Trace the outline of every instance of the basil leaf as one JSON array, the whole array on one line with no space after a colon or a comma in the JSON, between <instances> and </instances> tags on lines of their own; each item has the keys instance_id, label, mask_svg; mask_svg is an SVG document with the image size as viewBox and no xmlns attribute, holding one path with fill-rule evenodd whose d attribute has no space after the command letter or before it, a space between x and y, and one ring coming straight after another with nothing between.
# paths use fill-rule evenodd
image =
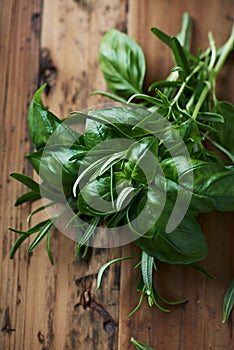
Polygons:
<instances>
[{"instance_id":1,"label":"basil leaf","mask_svg":"<svg viewBox=\"0 0 234 350\"><path fill-rule=\"evenodd\" d=\"M100 66L108 87L115 94L121 97L128 99L132 94L141 93L145 74L145 59L142 50L135 41L125 34L114 29L108 32L103 36L100 47L99 58Z\"/></svg>"},{"instance_id":2,"label":"basil leaf","mask_svg":"<svg viewBox=\"0 0 234 350\"><path fill-rule=\"evenodd\" d=\"M154 153L156 155L157 151L158 141L155 137L146 137L141 140L141 143L137 143L132 145L129 149L127 155L127 161L124 166L124 174L126 174L126 177L130 178L142 184L149 183L154 179L157 169L157 161L154 157Z\"/></svg>"},{"instance_id":3,"label":"basil leaf","mask_svg":"<svg viewBox=\"0 0 234 350\"><path fill-rule=\"evenodd\" d=\"M205 259L208 253L207 243L205 237L200 228L200 227L195 219L191 214L187 213L175 230L170 233L165 233L161 228L155 229L155 233L153 238L149 238L144 236L138 239L135 243L147 253L161 261L173 264L190 264ZM166 216L163 221L155 225L163 228L165 225L165 221L168 221L168 216L165 212L162 215Z\"/></svg>"},{"instance_id":4,"label":"basil leaf","mask_svg":"<svg viewBox=\"0 0 234 350\"><path fill-rule=\"evenodd\" d=\"M234 305L234 278L233 278L227 288L224 296L223 305L223 323L227 321L230 315Z\"/></svg>"},{"instance_id":5,"label":"basil leaf","mask_svg":"<svg viewBox=\"0 0 234 350\"><path fill-rule=\"evenodd\" d=\"M80 146L72 146L71 148L69 144L68 146L59 144L57 145L46 146L45 150L41 149L39 151L31 153L27 157L35 170L39 173L42 179L48 184L54 187L61 185L61 178L64 185L71 185L75 180L77 176L80 163L75 161L71 161L70 159L77 154L75 148Z\"/></svg>"},{"instance_id":6,"label":"basil leaf","mask_svg":"<svg viewBox=\"0 0 234 350\"><path fill-rule=\"evenodd\" d=\"M192 200L190 204L190 208L198 211L196 212L205 212L216 209L216 210L230 212L234 211L234 167L226 168L218 164L209 162L205 162L193 160L192 163L192 167L182 174L180 180L186 190L187 187L188 189L185 178L189 172L193 172L194 179Z\"/></svg>"},{"instance_id":7,"label":"basil leaf","mask_svg":"<svg viewBox=\"0 0 234 350\"><path fill-rule=\"evenodd\" d=\"M48 140L53 133L57 127L61 122L55 115L46 109L43 105L42 101L41 96L46 86L47 85L43 85L34 95L29 107L28 114L28 119L29 133L33 144L36 149L39 149L45 146Z\"/></svg>"},{"instance_id":8,"label":"basil leaf","mask_svg":"<svg viewBox=\"0 0 234 350\"><path fill-rule=\"evenodd\" d=\"M230 103L225 101L221 101L216 104L216 106L215 111L221 115L223 116L224 122L223 124L218 124L214 123L213 125L219 130L215 136L217 141L234 155L234 106Z\"/></svg>"},{"instance_id":9,"label":"basil leaf","mask_svg":"<svg viewBox=\"0 0 234 350\"><path fill-rule=\"evenodd\" d=\"M82 188L78 197L77 206L78 210L83 214L92 215L105 215L113 211L112 203L112 199L110 185L110 176L107 176L99 178L89 182Z\"/></svg>"}]
</instances>

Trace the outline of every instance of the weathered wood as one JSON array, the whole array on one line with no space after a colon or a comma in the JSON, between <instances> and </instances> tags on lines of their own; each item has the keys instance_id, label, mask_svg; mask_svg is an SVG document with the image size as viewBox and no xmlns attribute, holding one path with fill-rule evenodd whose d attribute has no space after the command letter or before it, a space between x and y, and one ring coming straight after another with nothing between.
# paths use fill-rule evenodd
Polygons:
<instances>
[{"instance_id":1,"label":"weathered wood","mask_svg":"<svg viewBox=\"0 0 234 350\"><path fill-rule=\"evenodd\" d=\"M156 277L156 283L161 293L168 299L174 300L186 297L190 300L186 305L173 308L170 314L164 314L154 308L150 309L145 303L143 308L129 319L127 315L138 302L139 297L134 290L136 284L137 272L131 272L133 263L127 260L122 264L120 302L119 350L128 348L129 338L133 336L161 350L224 349L234 349L233 326L231 320L228 324L222 325L222 300L224 291L234 273L233 256L233 214L211 213L200 218L201 224L207 236L210 251L208 259L202 265L217 277L216 281L211 280L197 272L184 267L168 266L164 264L159 264L159 271ZM136 1L132 0L129 7L129 32L143 48L147 58L148 71L147 78L147 85L155 80L165 79L173 65L168 49L149 31L152 26L160 28L171 35L175 35L180 29L182 12L188 11L194 19L194 33L192 47L195 53L200 44L204 50L208 45L207 32L212 30L218 45L222 44L227 38L230 32L234 15L233 1L206 1L202 2L190 1ZM219 83L219 97L234 101L233 96L234 87L233 81L230 77L234 75L233 59L230 59L223 71ZM132 246L126 246L123 251L124 255L134 254L136 249Z\"/></svg>"},{"instance_id":2,"label":"weathered wood","mask_svg":"<svg viewBox=\"0 0 234 350\"><path fill-rule=\"evenodd\" d=\"M29 174L28 164L24 159L24 154L29 151L30 147L27 130L27 104L30 100L33 92L37 87L41 10L41 1L1 1L0 22L0 40L1 50L0 77L1 82L0 91L1 111L0 115L1 123L1 137L0 141L1 167L0 193L1 197L0 216L0 258L1 262L0 275L0 349L24 349L25 328L27 297L25 292L27 284L29 259L24 246L13 262L9 260L9 252L15 238L15 234L10 234L8 230L9 226L21 228L26 228L25 222L28 206L21 210L13 207L13 202L25 189L9 177L9 173L16 171Z\"/></svg>"},{"instance_id":3,"label":"weathered wood","mask_svg":"<svg viewBox=\"0 0 234 350\"><path fill-rule=\"evenodd\" d=\"M47 81L48 85L45 103L60 117L64 117L72 110L81 109L104 101L99 97L89 98L89 93L95 89L106 89L98 64L98 46L104 31L113 27L125 30L126 18L126 1L120 0L111 1L43 1L43 14L40 1L11 2L5 1L1 12L2 18L1 43L5 44L2 55L2 101L6 101L1 114L3 129L2 146L3 180L8 182L8 173L14 171L29 173L28 164L23 161L25 153L29 151L30 145L28 141L26 116L27 105L38 85ZM1 219L3 236L1 236L1 258L2 262L1 277L2 284L0 290L1 301L0 318L2 325L0 335L0 349L116 349L118 332L119 266L115 266L105 275L103 285L100 291L96 291L96 273L106 261L121 255L120 248L110 250L94 249L88 262L74 257L76 244L59 233L54 232L52 247L55 263L54 267L50 265L43 243L33 252L33 256L28 258L25 243L13 261L9 261L9 250L16 236L6 231L9 225L20 228L26 228L25 220L30 208L28 206L21 209L12 208L13 201L23 190L22 186L11 180L10 184L2 182L1 203Z\"/></svg>"}]
</instances>

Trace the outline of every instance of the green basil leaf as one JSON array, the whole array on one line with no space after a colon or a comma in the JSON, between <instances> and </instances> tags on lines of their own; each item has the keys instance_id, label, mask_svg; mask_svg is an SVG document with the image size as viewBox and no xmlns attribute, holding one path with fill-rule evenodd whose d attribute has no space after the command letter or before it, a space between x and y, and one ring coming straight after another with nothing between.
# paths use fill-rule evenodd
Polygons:
<instances>
[{"instance_id":1,"label":"green basil leaf","mask_svg":"<svg viewBox=\"0 0 234 350\"><path fill-rule=\"evenodd\" d=\"M80 146L72 146L72 147L64 145L59 144L57 145L46 146L45 150L41 149L39 151L31 153L27 157L35 170L39 173L42 179L48 184L54 187L61 185L61 177L62 179L62 183L67 186L73 184L77 176L80 163L75 161L71 161L70 159L77 154L76 148Z\"/></svg>"},{"instance_id":2,"label":"green basil leaf","mask_svg":"<svg viewBox=\"0 0 234 350\"><path fill-rule=\"evenodd\" d=\"M43 105L42 101L41 96L46 86L46 85L41 86L34 95L29 107L28 114L28 120L29 132L32 142L36 149L40 149L40 148L45 146L48 140L53 133L57 127L61 122L55 115L46 109Z\"/></svg>"},{"instance_id":3,"label":"green basil leaf","mask_svg":"<svg viewBox=\"0 0 234 350\"><path fill-rule=\"evenodd\" d=\"M158 140L153 137L144 137L140 143L133 144L129 149L127 155L127 161L124 166L124 172L128 178L130 178L138 183L150 183L154 178L157 171L157 160L153 157L158 155L157 154Z\"/></svg>"},{"instance_id":4,"label":"green basil leaf","mask_svg":"<svg viewBox=\"0 0 234 350\"><path fill-rule=\"evenodd\" d=\"M92 215L105 215L108 213L112 212L112 202L110 186L110 176L106 176L104 177L98 178L94 180L87 183L82 189L78 196L77 207L79 211L83 214Z\"/></svg>"},{"instance_id":5,"label":"green basil leaf","mask_svg":"<svg viewBox=\"0 0 234 350\"><path fill-rule=\"evenodd\" d=\"M230 103L225 101L221 101L216 104L215 112L216 112L223 116L224 122L223 124L219 124L213 123L214 127L217 127L218 131L218 132L215 136L217 141L234 155L234 106Z\"/></svg>"},{"instance_id":6,"label":"green basil leaf","mask_svg":"<svg viewBox=\"0 0 234 350\"><path fill-rule=\"evenodd\" d=\"M141 93L145 74L145 59L141 48L135 41L125 34L114 29L108 32L103 36L100 47L100 54L99 58L100 66L108 87L113 93L121 97L128 99L132 94Z\"/></svg>"},{"instance_id":7,"label":"green basil leaf","mask_svg":"<svg viewBox=\"0 0 234 350\"><path fill-rule=\"evenodd\" d=\"M192 172L194 177L193 189L193 193L192 200L190 204L190 208L198 211L199 212L206 212L215 209L221 211L230 212L234 211L234 167L226 168L216 163L197 161L199 160L192 160L192 167L182 174L180 180L183 185L185 189L188 188L185 178L189 172Z\"/></svg>"},{"instance_id":8,"label":"green basil leaf","mask_svg":"<svg viewBox=\"0 0 234 350\"><path fill-rule=\"evenodd\" d=\"M229 317L234 306L234 278L233 278L227 288L224 296L223 305L223 323L228 321Z\"/></svg>"},{"instance_id":9,"label":"green basil leaf","mask_svg":"<svg viewBox=\"0 0 234 350\"><path fill-rule=\"evenodd\" d=\"M166 217L155 225L159 227L155 229L154 237L150 238L143 236L135 242L137 245L147 253L161 261L173 264L190 264L204 259L209 254L205 237L200 228L200 227L195 219L191 214L187 213L175 230L170 233L166 233L162 230L165 225L165 221L168 221L168 210L162 214ZM162 229L160 229L161 225Z\"/></svg>"}]
</instances>

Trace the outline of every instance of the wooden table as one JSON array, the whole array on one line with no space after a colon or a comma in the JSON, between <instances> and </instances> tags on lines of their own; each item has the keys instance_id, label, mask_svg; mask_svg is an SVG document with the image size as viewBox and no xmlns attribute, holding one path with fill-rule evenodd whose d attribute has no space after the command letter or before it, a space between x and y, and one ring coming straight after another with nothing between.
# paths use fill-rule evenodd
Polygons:
<instances>
[{"instance_id":1,"label":"wooden table","mask_svg":"<svg viewBox=\"0 0 234 350\"><path fill-rule=\"evenodd\" d=\"M128 33L140 43L146 55L148 67L147 82L165 78L172 65L169 52L150 32L150 26L156 26L172 35L179 31L182 13L187 10L194 19L194 39L192 46L194 53L200 44L204 50L208 43L207 34L210 29L220 45L229 34L234 16L233 0L176 1L149 0L2 0L0 12L0 51L1 55L0 74L1 129L0 228L0 350L61 350L80 349L91 350L133 349L129 341L132 336L153 346L158 350L234 350L233 317L228 324L222 324L222 300L224 291L234 271L233 214L212 213L199 218L208 239L211 254L202 265L218 277L215 282L197 272L184 267L160 265L160 271L156 277L159 289L168 298L174 299L188 297L189 301L186 305L177 307L168 315L144 304L141 310L129 319L127 315L138 302L139 295L135 290L138 274L132 269L133 261L127 261L111 267L105 275L101 290L95 290L98 269L107 261L113 258L130 254L137 250L134 245L111 249L95 249L88 262L74 257L75 243L58 232L54 232L52 248L56 264L51 267L43 243L29 257L26 250L27 243L23 245L13 261L9 259L9 251L16 237L8 231L8 226L26 229L26 219L30 206L12 207L15 199L25 188L8 176L10 172L32 173L24 156L31 148L27 127L27 108L34 91L46 80L50 86L44 99L46 105L60 117L65 117L71 111L91 106L106 101L98 96L89 97L90 91L106 89L98 64L98 49L101 37L107 29L117 28ZM234 67L232 55L222 73L219 83L219 97L234 101L233 95L234 89ZM88 305L83 302L87 290L89 299Z\"/></svg>"}]
</instances>

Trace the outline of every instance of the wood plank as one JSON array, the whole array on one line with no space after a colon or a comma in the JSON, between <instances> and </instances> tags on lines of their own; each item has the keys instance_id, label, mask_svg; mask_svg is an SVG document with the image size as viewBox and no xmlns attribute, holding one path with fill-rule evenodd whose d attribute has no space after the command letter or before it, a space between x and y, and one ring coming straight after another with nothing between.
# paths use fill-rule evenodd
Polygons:
<instances>
[{"instance_id":1,"label":"wood plank","mask_svg":"<svg viewBox=\"0 0 234 350\"><path fill-rule=\"evenodd\" d=\"M55 262L55 266L51 267L43 244L35 250L31 259L28 274L28 281L26 286L27 300L25 311L26 319L25 330L24 349L31 349L32 345L36 349L44 348L49 349L117 349L119 284L119 268L115 267L106 274L103 286L100 290L96 291L96 278L98 270L105 262L120 255L120 248L110 250L94 249L89 261L83 261L79 258L75 258L75 243L56 231L52 237L52 248ZM114 0L110 5L108 1L65 1L49 0L44 2L42 22L40 84L48 81L49 85L48 95L44 99L46 105L60 117L65 117L70 111L79 109L99 103L104 100L98 97L88 98L89 93L95 89L105 89L105 85L98 67L98 47L103 32L113 26L122 26L126 19L125 1Z\"/></svg>"},{"instance_id":2,"label":"wood plank","mask_svg":"<svg viewBox=\"0 0 234 350\"><path fill-rule=\"evenodd\" d=\"M23 349L24 329L26 315L24 311L27 303L25 292L25 287L27 283L29 259L24 247L13 262L9 260L9 251L16 236L8 231L9 226L21 228L26 228L25 222L26 214L29 207L25 207L21 210L13 207L13 203L18 195L26 189L8 176L10 172L20 172L29 173L28 164L24 159L24 155L30 148L27 131L27 105L37 86L37 80L39 56L41 1L37 0L29 2L27 0L17 1L10 0L1 2L0 21L0 36L1 49L0 78L1 82L0 91L1 111L0 115L1 121L1 133L0 146L1 158L0 219L0 259L1 263L0 278L0 349Z\"/></svg>"},{"instance_id":3,"label":"wood plank","mask_svg":"<svg viewBox=\"0 0 234 350\"><path fill-rule=\"evenodd\" d=\"M186 305L174 308L170 314L165 314L144 304L143 308L129 319L127 315L137 303L139 296L135 291L137 274L132 268L133 262L125 261L122 265L120 298L119 341L119 350L129 348L129 338L133 336L161 350L223 349L234 350L234 344L231 320L228 324L222 325L222 300L224 291L234 272L233 249L233 227L234 222L232 214L211 213L201 217L200 222L207 236L210 251L208 259L202 265L217 277L216 281L211 280L197 272L184 267L170 266L163 264L159 264L159 272L156 277L157 286L163 295L170 300L188 297L189 301ZM159 1L150 0L145 2L131 0L129 8L129 32L143 48L146 55L148 68L146 85L155 80L165 79L172 66L172 61L167 50L149 31L150 27L155 26L160 28L171 35L175 34L179 31L182 13L186 11L190 13L194 20L194 40L191 46L195 52L200 44L205 50L207 43L207 34L210 29L214 33L218 46L227 39L232 25L231 20L234 16L233 1L205 1L200 3L193 1ZM222 73L219 83L219 97L233 101L233 79L229 79L234 73L233 60L230 59ZM135 253L136 249L132 244L124 248L123 255L130 255Z\"/></svg>"}]
</instances>

